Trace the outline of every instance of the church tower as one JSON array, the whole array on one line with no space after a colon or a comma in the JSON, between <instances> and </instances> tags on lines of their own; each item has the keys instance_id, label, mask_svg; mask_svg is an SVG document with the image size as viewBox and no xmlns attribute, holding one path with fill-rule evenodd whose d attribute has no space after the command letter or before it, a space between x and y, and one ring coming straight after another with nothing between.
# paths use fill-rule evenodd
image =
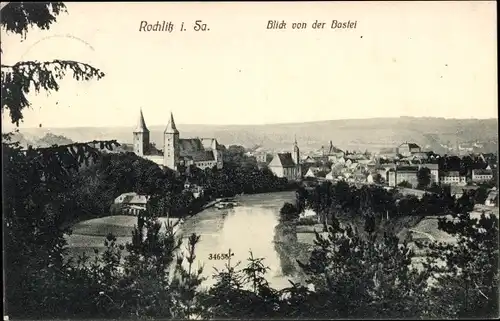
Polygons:
<instances>
[{"instance_id":1,"label":"church tower","mask_svg":"<svg viewBox=\"0 0 500 321\"><path fill-rule=\"evenodd\" d=\"M300 149L299 149L297 141L296 136L295 136L293 152L292 154L292 158L296 166L297 176L297 178L301 178L302 176L300 162Z\"/></svg>"},{"instance_id":2,"label":"church tower","mask_svg":"<svg viewBox=\"0 0 500 321\"><path fill-rule=\"evenodd\" d=\"M179 132L176 127L172 113L171 112L170 119L164 132L164 166L169 168L173 170L177 170L177 166L179 161L180 155L179 136Z\"/></svg>"},{"instance_id":3,"label":"church tower","mask_svg":"<svg viewBox=\"0 0 500 321\"><path fill-rule=\"evenodd\" d=\"M133 133L134 153L139 156L143 156L148 154L149 150L150 140L150 132L146 126L141 108L137 126Z\"/></svg>"}]
</instances>

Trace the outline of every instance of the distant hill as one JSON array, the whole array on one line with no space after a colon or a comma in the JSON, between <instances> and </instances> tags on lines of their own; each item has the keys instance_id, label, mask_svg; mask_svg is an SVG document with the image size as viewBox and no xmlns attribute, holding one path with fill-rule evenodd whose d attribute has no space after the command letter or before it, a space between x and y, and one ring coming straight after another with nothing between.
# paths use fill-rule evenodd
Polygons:
<instances>
[{"instance_id":1,"label":"distant hill","mask_svg":"<svg viewBox=\"0 0 500 321\"><path fill-rule=\"evenodd\" d=\"M384 118L341 120L334 120L315 122L280 124L252 125L205 125L177 124L181 137L216 137L221 144L227 145L236 144L251 148L257 146L266 150L291 150L295 135L302 151L316 150L323 146L328 149L330 139L337 148L351 150L361 150L378 151L383 148L393 148L405 141L418 143L422 148L440 153L448 152L447 146L456 148L457 142L471 146L475 143L478 147L474 147L474 152L496 152L498 143L498 119L454 119L401 117L399 118ZM33 128L20 130L27 140L36 140L49 133L56 135L61 135L73 141L85 141L107 139L115 139L122 143L132 143L133 122L131 126L99 128L95 127L63 128ZM165 126L149 126L152 142L159 146L163 145L162 135Z\"/></svg>"},{"instance_id":2,"label":"distant hill","mask_svg":"<svg viewBox=\"0 0 500 321\"><path fill-rule=\"evenodd\" d=\"M55 145L63 145L72 144L73 140L69 139L62 135L58 135L51 133L47 133L41 138L36 140L35 139L34 146L39 147L47 147Z\"/></svg>"},{"instance_id":3,"label":"distant hill","mask_svg":"<svg viewBox=\"0 0 500 321\"><path fill-rule=\"evenodd\" d=\"M21 146L26 147L29 145L36 147L49 147L55 145L63 145L72 144L74 141L65 137L62 135L56 135L50 132L45 133L42 137L37 137L37 133L14 132L11 138L11 141L20 143Z\"/></svg>"}]
</instances>

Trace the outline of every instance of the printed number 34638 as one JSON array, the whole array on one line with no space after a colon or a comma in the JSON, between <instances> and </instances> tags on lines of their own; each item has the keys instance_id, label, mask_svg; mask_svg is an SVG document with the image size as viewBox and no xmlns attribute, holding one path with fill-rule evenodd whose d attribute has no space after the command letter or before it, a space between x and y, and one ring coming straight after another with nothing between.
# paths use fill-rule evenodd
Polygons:
<instances>
[{"instance_id":1,"label":"printed number 34638","mask_svg":"<svg viewBox=\"0 0 500 321\"><path fill-rule=\"evenodd\" d=\"M230 258L230 254L228 253L216 253L214 254L209 254L208 260L226 260Z\"/></svg>"}]
</instances>

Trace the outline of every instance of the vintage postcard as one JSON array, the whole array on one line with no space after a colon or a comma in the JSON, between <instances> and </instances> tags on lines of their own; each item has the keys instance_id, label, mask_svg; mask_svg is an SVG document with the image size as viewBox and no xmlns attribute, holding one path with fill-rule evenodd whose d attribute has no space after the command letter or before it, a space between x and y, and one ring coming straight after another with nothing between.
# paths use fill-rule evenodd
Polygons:
<instances>
[{"instance_id":1,"label":"vintage postcard","mask_svg":"<svg viewBox=\"0 0 500 321\"><path fill-rule=\"evenodd\" d=\"M388 1L338 2L134 2L129 3L1 2L1 47L3 268L4 320L27 319L424 319L498 318L499 314L498 280L498 122L496 1L419 2Z\"/></svg>"}]
</instances>

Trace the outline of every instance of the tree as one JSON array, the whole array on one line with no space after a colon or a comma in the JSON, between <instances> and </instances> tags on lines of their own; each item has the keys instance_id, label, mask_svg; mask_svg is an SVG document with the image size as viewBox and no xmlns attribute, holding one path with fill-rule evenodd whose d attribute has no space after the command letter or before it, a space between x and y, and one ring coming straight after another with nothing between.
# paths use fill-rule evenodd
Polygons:
<instances>
[{"instance_id":1,"label":"tree","mask_svg":"<svg viewBox=\"0 0 500 321\"><path fill-rule=\"evenodd\" d=\"M375 175L374 173L373 179L374 183L378 184L382 184L385 183L385 179L383 177L380 173L376 173Z\"/></svg>"},{"instance_id":2,"label":"tree","mask_svg":"<svg viewBox=\"0 0 500 321\"><path fill-rule=\"evenodd\" d=\"M279 292L271 288L265 278L265 275L269 268L263 264L263 258L255 258L250 250L250 256L246 267L242 269L238 268L240 261L235 264L231 264L231 254L222 270L215 269L215 273L214 277L216 281L215 285L209 289L208 293L204 296L203 303L204 307L201 314L204 319L224 319L228 318L235 319L245 318L256 319L263 319L278 318L284 315L280 305Z\"/></svg>"},{"instance_id":3,"label":"tree","mask_svg":"<svg viewBox=\"0 0 500 321\"><path fill-rule=\"evenodd\" d=\"M6 296L9 314L21 316L25 315L54 316L54 307L65 301L64 292L60 287L60 271L66 270L66 264L63 260L64 236L64 223L68 214L74 206L74 201L68 194L70 176L97 159L99 152L94 146L110 149L118 145L116 141L79 143L35 149L31 148L24 150L18 145L10 142L10 135L3 135L2 139L3 169L5 190L3 211L4 215L5 250ZM56 60L50 62L20 61L13 65L1 65L2 82L1 87L1 111L8 110L12 123L18 125L23 118L23 110L31 106L26 96L30 91L51 90L59 90L57 79L61 79L70 70L76 80L100 79L105 73L89 65L74 61ZM56 16L65 10L65 5L59 2L39 3L9 2L0 9L0 23L3 29L26 38L29 27L35 26L42 29L49 29L50 25L55 22Z\"/></svg>"},{"instance_id":4,"label":"tree","mask_svg":"<svg viewBox=\"0 0 500 321\"><path fill-rule=\"evenodd\" d=\"M455 237L456 242L450 243L436 243L430 245L429 259L424 268L434 273L437 282L431 293L434 298L433 303L438 317L453 318L487 318L498 317L499 300L498 295L498 258L499 254L498 241L498 218L493 215L487 215L483 213L479 219L470 217L468 208L456 207L454 214L454 220L450 221L445 218L439 219L439 228Z\"/></svg>"},{"instance_id":5,"label":"tree","mask_svg":"<svg viewBox=\"0 0 500 321\"><path fill-rule=\"evenodd\" d=\"M431 174L430 170L426 167L421 167L417 172L418 187L416 188L420 189L424 189L428 187L431 183Z\"/></svg>"},{"instance_id":6,"label":"tree","mask_svg":"<svg viewBox=\"0 0 500 321\"><path fill-rule=\"evenodd\" d=\"M407 181L403 181L399 183L398 186L400 187L407 188L411 188L413 187L412 184Z\"/></svg>"},{"instance_id":7,"label":"tree","mask_svg":"<svg viewBox=\"0 0 500 321\"><path fill-rule=\"evenodd\" d=\"M399 245L397 237L386 235L377 242L374 235L365 240L360 237L357 231L349 226L343 227L336 222L328 227L328 233L326 237L316 233L315 248L308 263L299 263L309 277L308 281L314 288L314 292L300 293L305 297L295 309L307 311L309 318L326 318L330 319L363 317L378 318L410 317L425 316L426 310L426 301L425 291L427 275L410 267L409 263L414 255L405 244ZM300 301L292 297L290 301Z\"/></svg>"},{"instance_id":8,"label":"tree","mask_svg":"<svg viewBox=\"0 0 500 321\"><path fill-rule=\"evenodd\" d=\"M299 214L297 209L293 204L289 203L285 203L281 209L280 212L280 216L283 221L285 221L292 220L298 218Z\"/></svg>"},{"instance_id":9,"label":"tree","mask_svg":"<svg viewBox=\"0 0 500 321\"><path fill-rule=\"evenodd\" d=\"M478 189L475 190L474 198L474 202L477 204L484 204L488 196L488 192L489 192L487 188L483 186L479 186Z\"/></svg>"},{"instance_id":10,"label":"tree","mask_svg":"<svg viewBox=\"0 0 500 321\"><path fill-rule=\"evenodd\" d=\"M307 190L302 186L301 186L297 189L296 194L296 206L298 210L299 213L302 213L304 211L306 203L307 195Z\"/></svg>"}]
</instances>

